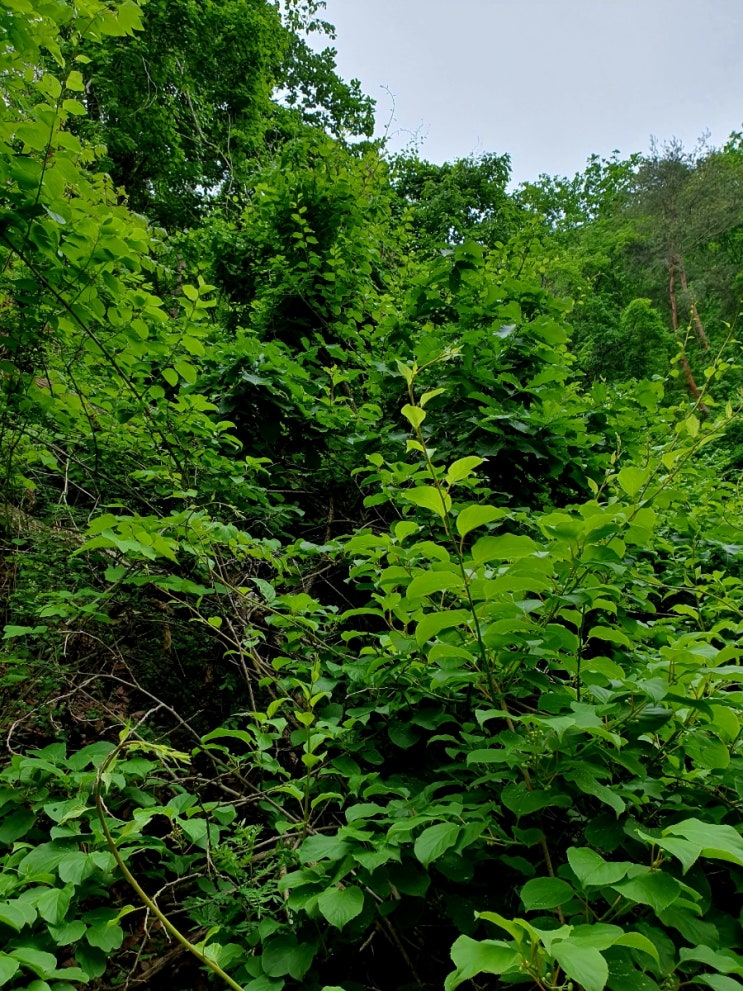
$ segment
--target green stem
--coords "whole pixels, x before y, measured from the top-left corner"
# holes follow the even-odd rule
[[[204,965],[220,977],[232,991],[245,991],[216,962],[210,959],[181,933],[163,913],[142,888],[125,863],[108,828],[101,793],[102,776],[110,765],[129,744],[129,740],[124,740],[107,756],[98,769],[93,790],[97,813],[108,846],[121,872],[141,901],[154,916],[158,919],[169,934]]]

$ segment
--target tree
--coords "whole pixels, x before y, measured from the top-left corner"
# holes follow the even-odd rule
[[[332,31],[333,27],[308,16],[281,16],[278,6],[265,0],[149,0],[143,30],[132,36],[82,48],[87,58],[85,100],[89,114],[81,131],[107,145],[107,155],[103,163],[117,186],[125,188],[130,206],[171,229],[194,223],[205,206],[219,196],[223,201],[247,180],[254,163],[304,123],[350,134],[369,133],[373,122],[372,103],[359,92],[358,84],[345,84],[336,76],[333,49],[312,52],[300,32],[311,29]]]
[[[392,181],[400,200],[400,212],[406,216],[411,227],[415,244],[429,253],[442,245],[458,243],[471,238],[489,247],[506,239],[510,232],[511,204],[506,189],[510,176],[510,156],[487,153],[479,157],[472,156],[438,166],[414,156],[397,156],[392,163]]]

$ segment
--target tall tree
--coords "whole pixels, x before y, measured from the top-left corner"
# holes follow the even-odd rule
[[[373,123],[372,102],[361,94],[357,83],[346,84],[336,75],[333,48],[315,52],[303,36],[311,30],[332,32],[332,27],[312,16],[312,10],[302,11],[292,4],[283,20],[278,6],[265,0],[150,0],[144,11],[144,29],[129,37],[108,39],[104,45],[82,46],[87,60],[85,98],[89,115],[83,127],[87,136],[95,136],[108,147],[104,165],[118,186],[125,188],[130,206],[169,228],[193,224],[206,203],[218,193],[229,195],[251,171],[253,163],[303,123],[340,133],[369,134]]]

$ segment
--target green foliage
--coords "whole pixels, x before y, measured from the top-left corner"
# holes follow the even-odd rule
[[[710,182],[737,182],[740,147],[694,163],[591,162],[583,177],[506,195],[507,159],[494,156],[438,167],[384,156],[324,134],[363,130],[369,102],[334,76],[331,52],[312,55],[301,33],[326,29],[311,3],[228,5],[47,4],[5,0],[0,30],[2,124],[0,431],[3,619],[0,793],[0,985],[12,991],[67,991],[155,978],[175,987],[202,987],[207,977],[247,991],[395,986],[520,985],[545,991],[668,991],[685,986],[730,991],[743,979],[739,893],[743,890],[740,491],[722,478],[721,448],[740,422],[733,357],[703,348],[696,318],[665,326],[658,295],[632,274],[640,227],[630,196],[668,248],[668,196],[689,204],[698,183],[726,219],[704,242],[731,260],[739,246],[726,199]],[[124,161],[141,67],[168,98],[141,110],[142,159],[126,178],[132,199],[179,229],[158,233],[128,207],[104,170]],[[670,340],[699,382],[693,401],[663,378]],[[683,244],[688,300],[699,299],[704,250]],[[210,35],[201,76],[195,71],[193,32]],[[222,183],[221,198],[202,221],[199,209]],[[283,108],[271,102],[270,84],[284,81]],[[711,324],[715,346],[733,334]],[[223,140],[236,158],[210,156]]]
[[[446,244],[475,240],[490,247],[508,238],[513,209],[506,193],[506,187],[510,177],[510,160],[508,155],[483,154],[478,158],[472,157],[438,165],[410,156],[397,156],[392,163],[392,177],[395,190],[401,202],[399,209],[410,228],[414,245],[428,254]]]

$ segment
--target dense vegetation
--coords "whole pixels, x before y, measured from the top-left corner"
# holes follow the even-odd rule
[[[437,166],[411,155],[393,158],[370,139],[373,105],[307,37],[329,31],[314,0],[148,0],[0,0],[0,313],[0,577],[4,631],[0,656],[0,987],[15,991],[232,987],[247,991],[521,987],[550,991],[732,991],[743,988],[743,741],[741,521],[741,375],[736,327],[743,275],[743,139],[689,153],[674,142],[626,161],[593,159],[575,180],[545,178],[508,193],[509,157],[489,155]]]

